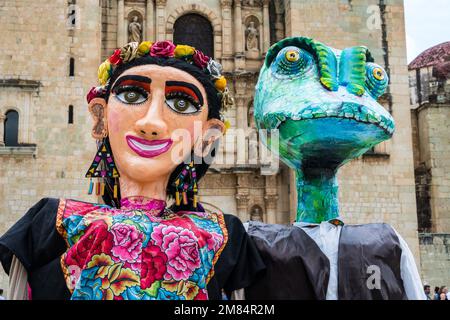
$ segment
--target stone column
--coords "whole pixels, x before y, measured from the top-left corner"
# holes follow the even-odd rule
[[[154,41],[155,37],[155,32],[154,11],[154,5],[153,0],[147,0],[146,7],[146,24],[144,40],[149,41]]]
[[[221,61],[224,71],[233,71],[233,56],[232,33],[232,8],[231,10],[232,4],[232,0],[221,0],[222,16],[222,61]]]
[[[264,0],[263,5],[263,54],[264,56],[267,52],[270,46],[270,29],[269,8],[269,0]]]
[[[236,194],[237,208],[237,215],[241,220],[243,222],[247,222],[245,221],[249,220],[247,209],[248,211],[248,207],[249,195],[245,193],[240,193]],[[240,190],[240,192],[243,192],[243,190]]]
[[[165,14],[165,9],[167,1],[168,0],[156,0],[156,41],[161,41],[165,40],[166,36],[165,31],[165,23],[166,19]]]
[[[241,172],[237,174],[236,199],[237,203],[237,213],[240,219],[244,222],[249,220],[248,210],[249,194],[249,187],[248,174]]]
[[[5,145],[3,138],[4,140],[4,129],[5,115],[1,114],[0,115],[0,147]]]
[[[234,17],[234,33],[235,37],[234,41],[235,45],[235,70],[241,70],[245,69],[245,60],[243,36],[242,23],[242,19],[241,0],[235,0]]]
[[[120,47],[119,48],[123,46],[127,43],[127,38],[126,40],[127,34],[125,19],[124,15],[125,13],[124,4],[124,0],[118,0],[117,21],[117,47]]]
[[[277,175],[270,175],[265,177],[265,198],[264,196],[265,202],[267,219],[267,223],[272,224],[277,223],[277,202],[278,198],[277,181]]]

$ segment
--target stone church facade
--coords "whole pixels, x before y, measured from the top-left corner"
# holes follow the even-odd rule
[[[388,222],[402,234],[420,263],[414,179],[403,7],[402,0],[202,0],[60,0],[41,2],[26,0],[5,0],[0,9],[0,24],[5,36],[0,58],[0,235],[4,232],[42,197],[65,197],[94,201],[99,200],[86,194],[88,185],[84,175],[95,152],[95,143],[90,136],[91,120],[87,110],[85,95],[95,83],[98,65],[118,47],[136,37],[146,40],[171,40],[190,43],[198,46],[222,63],[236,105],[225,114],[232,128],[222,143],[223,157],[230,160],[214,164],[200,185],[201,201],[211,208],[217,207],[225,212],[235,214],[243,220],[253,219],[273,223],[289,223],[295,219],[296,199],[293,172],[280,163],[277,170],[266,170],[274,159],[267,162],[258,160],[263,147],[259,146],[254,128],[252,100],[259,70],[270,44],[289,36],[309,36],[340,49],[356,45],[368,45],[379,64],[383,65],[390,75],[391,85],[381,100],[395,118],[397,130],[392,139],[344,167],[339,173],[341,214],[346,223]],[[3,141],[5,117],[17,117],[18,130],[17,143],[9,145]],[[238,139],[232,132],[244,131],[244,147],[230,152]],[[6,276],[0,271],[0,287],[6,288]]]

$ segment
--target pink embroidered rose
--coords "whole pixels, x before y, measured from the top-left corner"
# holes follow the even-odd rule
[[[173,57],[174,55],[174,51],[176,47],[171,41],[158,41],[153,44],[150,49],[150,55],[156,57]]]
[[[113,236],[114,245],[111,251],[114,256],[124,261],[131,262],[135,262],[142,250],[143,234],[138,231],[135,226],[123,223],[119,223],[112,226],[111,229]]]
[[[193,232],[184,228],[161,224],[154,228],[152,238],[155,242],[167,256],[168,260],[167,267],[167,271],[164,276],[164,279],[169,280],[172,278],[177,281],[188,279],[200,265],[200,260],[197,240]]]
[[[203,69],[207,66],[210,59],[210,58],[203,53],[203,52],[196,50],[193,56],[193,60],[195,64],[199,67]]]
[[[219,250],[223,242],[223,236],[215,232],[211,232],[211,236],[207,238],[207,246],[209,250],[213,249],[216,253]]]

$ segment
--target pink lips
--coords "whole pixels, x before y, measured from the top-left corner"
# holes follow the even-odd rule
[[[152,140],[148,140],[129,135],[125,137],[130,148],[140,156],[148,158],[155,157],[169,150],[173,142],[171,139]]]

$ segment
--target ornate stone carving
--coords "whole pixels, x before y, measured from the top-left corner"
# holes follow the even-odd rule
[[[249,197],[248,193],[244,193],[243,194],[244,190],[238,190],[243,193],[240,193],[236,194],[236,198],[237,202],[236,202],[238,210],[239,209],[245,209],[248,207]]]
[[[233,1],[231,0],[221,0],[220,3],[221,3],[221,7],[224,8],[231,8]]]
[[[273,209],[273,210],[277,208],[277,205],[278,195],[274,194],[266,194],[264,198],[265,200],[265,204],[267,209]]]
[[[243,5],[249,7],[258,7],[262,6],[263,2],[262,0],[243,0]]]
[[[155,2],[156,6],[165,6],[167,2],[167,0],[156,0]]]

